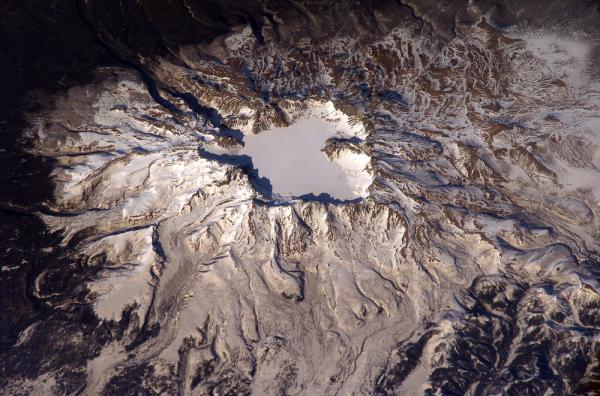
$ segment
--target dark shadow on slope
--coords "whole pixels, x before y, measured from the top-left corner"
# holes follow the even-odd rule
[[[356,145],[358,146],[364,143],[364,140],[356,136],[355,136],[348,138],[343,138],[337,137],[333,136],[335,137],[328,138],[326,144],[349,144]]]
[[[377,95],[381,98],[390,102],[396,103],[408,109],[409,103],[401,94],[396,91],[392,90],[382,90],[377,93]]]
[[[0,60],[0,166],[2,170],[0,194],[0,266],[9,270],[0,271],[0,299],[4,303],[0,313],[0,393],[7,394],[5,387],[12,378],[35,378],[47,371],[60,372],[55,391],[64,394],[76,394],[85,383],[85,374],[80,370],[112,335],[108,325],[99,323],[86,299],[85,283],[94,270],[72,258],[60,246],[60,237],[50,233],[37,214],[53,196],[54,187],[50,176],[56,160],[30,154],[23,133],[28,127],[27,114],[39,112],[42,105],[51,105],[52,96],[66,91],[72,87],[92,82],[97,67],[118,65],[118,61],[110,57],[79,15],[76,0],[26,0],[17,2],[0,2],[0,46],[2,53]],[[29,330],[27,340],[17,345],[20,333],[34,323],[42,324]]]
[[[200,115],[213,127],[219,129],[219,134],[225,137],[232,137],[238,142],[243,144],[243,133],[238,130],[232,129],[223,124],[221,116],[217,110],[211,107],[202,105],[195,96],[189,93],[185,93],[169,90],[169,93],[175,97],[182,99],[195,113]]]
[[[202,148],[199,148],[199,155],[204,158],[216,161],[220,163],[238,167],[244,171],[248,176],[250,182],[254,189],[262,195],[266,199],[272,199],[273,195],[272,190],[272,186],[268,178],[258,176],[258,169],[254,168],[251,157],[247,155],[241,155],[219,154],[212,153]]]
[[[310,193],[295,197],[296,199],[300,199],[306,201],[314,201],[326,204],[340,205],[344,204],[348,204],[361,202],[364,198],[357,198],[349,200],[339,199],[334,197],[327,193],[322,193],[316,196],[314,193]]]

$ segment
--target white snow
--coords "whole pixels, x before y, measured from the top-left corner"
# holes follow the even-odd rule
[[[327,139],[340,134],[336,133],[335,126],[326,120],[317,118],[301,118],[291,126],[283,128],[275,128],[256,135],[246,135],[245,140],[245,146],[243,153],[252,157],[254,167],[258,169],[259,176],[268,178],[272,186],[274,195],[282,197],[295,197],[312,193],[316,195],[326,193],[337,199],[349,200],[361,197],[361,189],[350,185],[348,175],[350,171],[356,173],[364,168],[368,160],[356,169],[355,161],[349,160],[344,161],[351,165],[346,172],[341,163],[329,161],[323,151]],[[353,176],[353,185],[360,184],[355,181]]]
[[[590,49],[587,43],[580,38],[570,37],[566,35],[561,35],[548,33],[532,32],[532,33],[521,35],[515,35],[515,38],[519,38],[524,40],[528,49],[538,58],[544,60],[546,66],[559,78],[564,78],[572,87],[579,88],[584,87],[589,80],[585,72],[588,60]]]

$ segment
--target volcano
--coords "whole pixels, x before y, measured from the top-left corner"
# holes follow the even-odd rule
[[[26,0],[1,4],[0,116],[0,158],[4,172],[0,200],[0,277],[3,306],[0,323],[0,393],[10,395],[557,395],[600,394],[600,5],[597,1],[379,0],[358,1],[192,0],[170,1]]]

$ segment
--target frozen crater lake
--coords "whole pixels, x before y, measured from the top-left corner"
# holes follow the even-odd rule
[[[258,135],[245,135],[245,146],[242,153],[251,157],[254,167],[258,170],[259,176],[266,178],[270,181],[273,195],[282,198],[300,197],[309,194],[319,195],[325,193],[338,200],[350,200],[362,197],[361,189],[352,185],[353,173],[351,168],[336,160],[330,160],[323,150],[328,139],[335,136],[342,138],[348,138],[336,131],[333,124],[323,119],[302,118],[289,127],[276,128],[262,132]]]

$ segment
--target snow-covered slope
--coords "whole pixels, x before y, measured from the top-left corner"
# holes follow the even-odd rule
[[[121,334],[104,339],[84,369],[83,394],[117,394],[129,388],[147,394],[400,394],[575,394],[598,388],[600,312],[598,245],[600,225],[600,81],[592,66],[600,37],[596,26],[575,23],[567,29],[549,20],[543,27],[524,22],[505,29],[493,21],[493,10],[468,6],[448,32],[438,17],[419,8],[388,4],[372,11],[373,23],[357,11],[349,16],[360,22],[333,32],[329,12],[295,2],[290,9],[269,4],[260,29],[244,23],[208,42],[169,46],[169,53],[138,56],[138,71],[115,66],[98,70],[94,82],[70,89],[31,118],[30,136],[34,154],[56,158],[55,196],[40,216],[50,229],[59,233],[65,249],[95,271],[85,283],[98,322],[121,327]],[[243,136],[286,125],[308,115],[334,124],[345,139],[329,139],[323,154],[343,168],[359,200],[275,199],[261,190],[258,177],[239,154]],[[129,50],[104,30],[97,29],[109,47],[127,59]],[[15,386],[43,389],[42,382],[15,382]],[[155,82],[151,90],[144,78]]]

